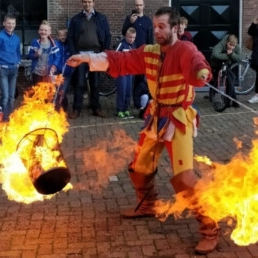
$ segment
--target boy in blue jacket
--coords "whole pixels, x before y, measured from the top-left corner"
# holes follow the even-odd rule
[[[3,112],[3,116],[2,120],[5,122],[9,122],[9,117],[13,109],[14,100],[15,98],[16,84],[18,73],[18,68],[21,60],[20,51],[20,38],[14,34],[14,30],[16,26],[16,17],[10,14],[6,14],[4,18],[3,24],[4,28],[0,33],[0,78],[1,100],[1,107]]]
[[[66,61],[71,55],[70,48],[69,50],[67,39],[68,30],[65,28],[59,28],[57,34],[57,44],[59,48],[60,55],[60,59],[58,64],[57,66],[57,70],[56,74],[62,74],[64,78],[64,81],[62,85],[60,85],[58,92],[57,98],[55,103],[56,105],[56,109],[58,110],[62,107],[65,112],[68,110],[68,99],[66,95],[67,92],[71,81],[73,70],[73,68],[67,65],[66,66]]]
[[[117,77],[115,81],[115,84],[117,88],[117,94],[116,105],[117,117],[122,119],[131,118],[133,118],[132,117],[129,110],[130,101],[132,93],[132,86],[133,76],[129,74],[126,75]],[[130,50],[135,48],[136,29],[132,27],[129,27],[126,31],[125,37],[121,41],[116,50],[117,51],[130,51]]]
[[[57,71],[57,67],[59,63],[60,58],[60,54],[59,49],[57,43],[51,36],[51,27],[48,21],[43,20],[38,30],[39,38],[33,40],[29,49],[28,58],[32,60],[32,65],[31,69],[32,79],[33,85],[35,85],[39,82],[49,81],[49,76],[54,75]]]

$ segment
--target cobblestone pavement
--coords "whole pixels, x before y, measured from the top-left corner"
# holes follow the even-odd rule
[[[72,175],[71,182],[74,188],[66,192],[60,192],[51,199],[33,203],[28,205],[8,200],[4,191],[0,189],[0,257],[39,258],[130,258],[188,258],[192,257],[227,258],[241,258],[258,257],[258,245],[238,246],[230,239],[230,234],[225,234],[229,229],[221,222],[222,234],[219,245],[215,251],[206,256],[199,256],[194,254],[194,247],[200,238],[197,222],[192,217],[175,220],[171,215],[164,223],[155,218],[128,220],[120,218],[120,210],[136,205],[134,192],[126,171],[127,165],[131,158],[132,152],[143,122],[137,118],[125,120],[120,120],[114,116],[114,106],[115,100],[114,95],[109,97],[101,97],[101,104],[107,118],[100,118],[92,116],[86,102],[81,116],[75,120],[69,120],[70,125],[69,130],[62,143],[62,150]],[[195,103],[201,113],[201,121],[198,136],[195,140],[194,150],[197,155],[205,155],[215,162],[226,163],[237,153],[237,149],[234,138],[242,141],[242,151],[248,153],[251,147],[252,140],[255,136],[255,129],[253,119],[256,115],[258,104],[249,105],[246,101],[250,96],[239,96],[239,100],[250,108],[254,109],[253,112],[243,107],[239,108],[229,108],[221,113],[215,112],[208,100],[203,98],[207,92],[197,92]],[[173,190],[169,182],[171,172],[168,154],[164,151],[160,161],[157,181],[160,197],[167,199],[173,195]],[[196,163],[196,170],[202,173],[200,166]],[[137,112],[133,111],[137,117]]]

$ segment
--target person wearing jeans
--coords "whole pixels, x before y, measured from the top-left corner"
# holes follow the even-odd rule
[[[4,29],[0,32],[0,73],[1,101],[1,105],[3,113],[3,121],[7,122],[9,121],[9,117],[12,111],[15,98],[16,84],[18,73],[18,68],[21,60],[20,51],[20,40],[18,36],[14,34],[14,30],[16,26],[16,17],[12,15],[8,14],[4,17],[3,25]]]
[[[71,54],[81,54],[89,52],[99,53],[110,48],[111,39],[111,35],[108,21],[106,16],[94,9],[95,0],[82,0],[82,4],[83,10],[71,18],[68,30],[68,44]],[[83,65],[80,67],[76,68],[75,72],[77,76],[77,80],[74,86],[74,92],[73,107],[72,111],[69,115],[69,119],[76,119],[80,116],[83,106],[83,95],[85,91],[87,80],[88,79],[90,90],[89,98],[90,102],[90,107],[92,110],[94,116],[101,117],[105,117],[101,110],[101,107],[99,99],[99,79],[100,73],[89,71],[88,65]]]
[[[129,109],[132,92],[133,75],[127,74],[126,75],[120,76],[116,78],[115,83],[117,90],[117,96],[116,105],[117,117],[122,119],[127,118],[132,118]],[[116,50],[117,51],[127,52],[131,50],[131,49],[135,49],[135,44],[134,44],[136,36],[136,29],[132,27],[129,27],[126,32],[124,39],[122,39]]]

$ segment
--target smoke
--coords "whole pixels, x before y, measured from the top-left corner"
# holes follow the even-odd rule
[[[135,147],[136,143],[131,137],[127,135],[125,131],[117,129],[110,135],[104,139],[100,139],[96,142],[96,146],[88,149],[84,149],[82,154],[83,158],[84,165],[86,169],[85,176],[79,177],[82,178],[79,184],[74,185],[74,189],[78,188],[92,192],[100,192],[104,188],[110,183],[110,178],[116,179],[117,175],[127,169],[128,164],[131,162]]]

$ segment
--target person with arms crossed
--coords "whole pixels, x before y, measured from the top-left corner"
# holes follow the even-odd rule
[[[15,98],[16,85],[19,65],[21,61],[20,46],[20,38],[14,34],[14,30],[16,26],[16,17],[10,14],[6,14],[4,18],[3,25],[4,27],[0,33],[0,76],[1,98],[1,106],[3,114],[3,121],[8,123],[10,114],[13,110],[13,106]]]
[[[108,21],[105,15],[102,14],[94,9],[95,1],[93,0],[82,0],[83,10],[71,19],[68,30],[68,45],[72,54],[85,53],[89,52],[92,53],[97,53],[110,48],[111,38],[110,30]],[[74,89],[73,111],[68,118],[75,119],[80,115],[83,104],[83,95],[86,87],[87,75],[89,81],[90,91],[90,105],[94,116],[104,117],[100,109],[99,96],[99,72],[95,72],[89,71],[87,64],[82,64],[76,68],[77,82]]]
[[[255,17],[248,29],[248,34],[253,37],[253,48],[251,56],[251,68],[253,68],[256,72],[255,93],[255,94],[252,98],[247,101],[252,104],[254,103],[258,103],[258,17]]]
[[[177,36],[178,30],[179,14],[177,10],[171,7],[162,7],[156,11],[153,20],[155,37],[157,44],[153,45],[145,45],[129,52],[122,52],[108,51],[98,54],[75,55],[69,58],[67,63],[72,66],[77,66],[84,62],[89,63],[90,69],[108,71],[111,76],[115,77],[126,74],[146,74],[149,89],[152,99],[150,103],[150,113],[145,127],[141,132],[133,160],[128,167],[130,179],[135,189],[138,202],[142,201],[137,211],[133,208],[122,212],[122,218],[133,218],[151,216],[155,216],[155,203],[158,199],[157,189],[154,182],[154,176],[156,175],[159,158],[163,149],[166,148],[170,157],[172,169],[174,174],[170,181],[176,193],[183,192],[192,196],[197,179],[193,166],[193,138],[196,127],[197,112],[191,105],[195,97],[194,86],[204,86],[212,77],[210,66],[203,55],[192,42],[180,41]],[[217,245],[219,232],[217,223],[210,218],[204,215],[202,210],[193,211],[200,224],[200,233],[204,236],[195,248],[196,252],[205,254],[215,249]]]

